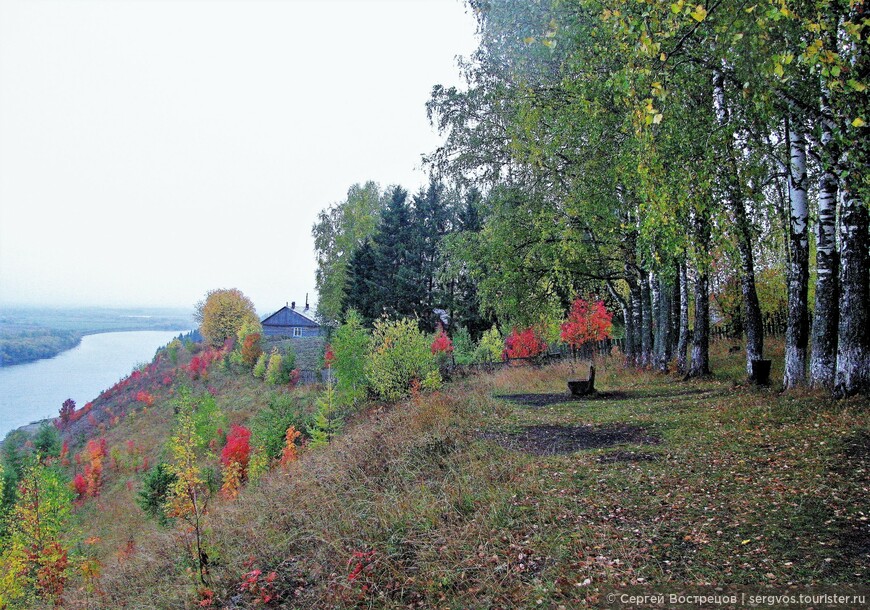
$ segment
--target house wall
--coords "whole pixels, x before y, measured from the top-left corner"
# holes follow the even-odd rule
[[[292,326],[279,326],[263,325],[263,334],[268,337],[289,337],[294,338]],[[301,337],[316,337],[321,336],[321,327],[309,327],[301,326],[302,332]]]

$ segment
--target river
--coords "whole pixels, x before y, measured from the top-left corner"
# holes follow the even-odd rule
[[[51,358],[29,363],[0,368],[0,441],[11,430],[35,421],[56,416],[63,401],[71,397],[79,408],[96,398],[102,391],[129,374],[138,364],[150,362],[156,351],[184,331],[138,331],[102,333],[84,336],[78,346]]]

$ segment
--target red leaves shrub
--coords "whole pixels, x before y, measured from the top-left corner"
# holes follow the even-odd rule
[[[193,357],[188,364],[187,369],[189,374],[192,379],[207,378],[209,366],[217,360],[223,357],[226,353],[225,349],[216,350],[210,348]]]
[[[277,573],[273,571],[268,574],[265,578],[261,578],[263,572],[257,568],[247,573],[239,587],[242,592],[246,592],[254,596],[254,605],[263,604],[268,604],[276,600],[276,596],[274,582],[277,578]]]
[[[261,347],[261,333],[251,333],[245,337],[241,349],[241,354],[243,362],[250,367],[253,367],[256,363],[263,351]]]
[[[357,593],[361,597],[371,593],[375,583],[373,577],[374,563],[377,552],[374,550],[367,551],[354,551],[348,563],[349,572],[347,577],[348,582],[352,589],[356,589]]]
[[[449,354],[453,352],[454,348],[451,340],[442,327],[439,326],[438,332],[434,340],[431,345],[431,350],[432,354]]]
[[[335,355],[332,349],[331,345],[327,345],[324,356],[324,363],[326,368],[331,368],[335,360]]]
[[[202,373],[206,371],[208,365],[206,361],[198,356],[194,356],[190,361],[187,366],[188,371],[192,379],[198,379]]]
[[[72,482],[72,486],[73,490],[76,494],[77,498],[75,499],[79,500],[83,499],[86,495],[88,486],[87,482],[81,473],[80,473],[75,476]]]
[[[601,341],[609,337],[612,329],[612,313],[608,312],[602,301],[597,301],[591,304],[578,297],[573,303],[568,318],[561,326],[561,339],[566,343],[577,348],[590,341]]]
[[[526,358],[532,358],[543,354],[547,349],[547,344],[536,332],[531,326],[523,330],[513,329],[511,333],[505,340],[505,349],[503,353],[503,359]]]
[[[202,608],[209,608],[214,607],[215,601],[214,597],[216,592],[206,587],[201,587],[198,589],[198,593],[200,600],[198,606]]]
[[[140,390],[136,396],[136,400],[142,403],[147,406],[152,406],[154,402],[154,396],[144,390]]]
[[[222,491],[226,497],[235,497],[242,482],[246,477],[251,450],[250,443],[251,430],[243,426],[233,425],[227,437],[227,441],[222,451],[220,460],[223,467],[224,481]]]
[[[67,579],[68,556],[67,551],[56,541],[44,542],[40,549],[39,543],[30,549],[28,555],[28,562],[37,567],[35,588],[39,595],[58,600],[63,593]]]
[[[63,402],[59,412],[59,416],[62,427],[64,427],[71,422],[75,421],[76,407],[75,401],[68,399]]]
[[[242,466],[243,474],[246,472],[251,452],[250,441],[251,431],[245,426],[233,425],[227,437],[227,441],[221,453],[221,464],[226,466],[233,462],[237,462]]]
[[[93,406],[91,402],[87,402],[83,408],[79,410],[74,412],[71,417],[72,422],[78,421],[83,415],[89,414]]]

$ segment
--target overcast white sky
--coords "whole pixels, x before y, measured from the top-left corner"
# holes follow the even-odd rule
[[[0,304],[193,306],[209,289],[237,287],[251,298],[261,313],[271,312],[291,300],[316,299],[311,227],[319,210],[343,198],[350,184],[373,179],[383,186],[398,183],[413,191],[425,182],[419,158],[440,141],[428,123],[424,106],[434,83],[458,84],[456,57],[474,50],[474,19],[460,0],[368,0],[176,1],[0,0]]]

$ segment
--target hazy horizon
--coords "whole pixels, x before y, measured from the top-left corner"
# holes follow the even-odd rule
[[[0,0],[0,255],[0,306],[193,307],[210,289],[239,288],[262,311],[273,311],[289,301],[316,303],[313,242],[310,232],[318,211],[343,198],[351,184],[374,179],[383,187],[397,183],[413,192],[425,184],[420,158],[441,142],[426,118],[425,105],[433,84],[460,84],[456,57],[474,51],[474,20],[459,0],[371,1],[272,1],[86,2]]]

